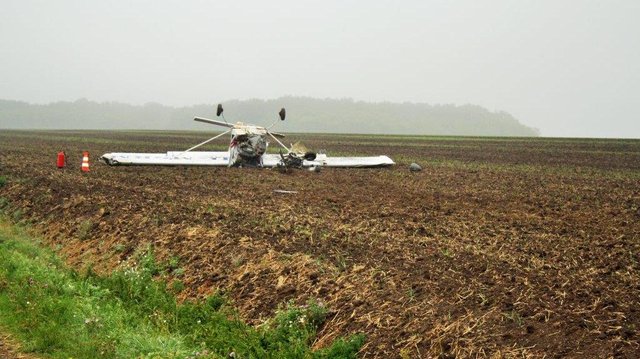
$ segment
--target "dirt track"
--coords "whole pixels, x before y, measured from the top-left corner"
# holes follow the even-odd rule
[[[338,336],[364,332],[369,340],[361,352],[363,357],[503,356],[640,357],[640,141],[452,139],[420,139],[340,136],[300,137],[312,149],[326,148],[330,153],[389,154],[399,165],[391,169],[300,171],[285,175],[276,171],[217,168],[111,167],[94,162],[101,153],[115,151],[162,151],[186,148],[204,138],[197,134],[30,132],[0,132],[0,174],[10,178],[0,195],[10,201],[16,219],[28,220],[76,267],[91,265],[105,272],[134,257],[134,253],[152,243],[161,259],[179,258],[185,297],[199,297],[220,289],[230,297],[246,320],[258,324],[287,300],[302,304],[312,297],[326,303],[333,313],[318,335],[317,347]],[[92,172],[83,175],[79,170],[81,150],[91,150]],[[56,170],[55,153],[63,148],[70,156],[70,169]],[[422,164],[424,171],[414,174],[406,169],[411,160]],[[273,189],[298,190],[296,195],[274,194]]]

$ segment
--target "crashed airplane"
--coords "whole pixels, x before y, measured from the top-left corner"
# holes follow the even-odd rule
[[[267,127],[245,124],[241,122],[230,124],[224,119],[222,106],[218,104],[217,111],[218,118],[222,115],[223,121],[197,117],[193,120],[228,128],[226,131],[183,151],[171,151],[164,153],[125,153],[117,152],[104,154],[99,158],[108,165],[149,165],[182,166],[194,165],[199,166],[256,167],[303,168],[327,167],[364,168],[387,167],[395,164],[392,159],[384,155],[369,157],[330,157],[325,154],[317,154],[308,150],[300,144],[295,144],[288,148],[279,139],[285,135],[270,131],[278,121]],[[231,138],[228,151],[192,151],[230,132]],[[284,150],[277,154],[266,154],[269,137],[278,143]],[[281,122],[285,120],[286,112],[283,107],[279,113]]]

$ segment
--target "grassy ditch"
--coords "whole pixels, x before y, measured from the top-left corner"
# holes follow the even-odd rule
[[[326,317],[326,309],[314,302],[302,307],[288,306],[281,308],[273,318],[257,328],[244,324],[222,297],[215,295],[203,301],[178,303],[165,283],[152,279],[159,272],[151,251],[140,258],[138,267],[114,272],[108,277],[97,275],[91,272],[80,274],[66,267],[53,252],[43,247],[22,229],[9,223],[8,219],[0,217],[0,328],[21,342],[23,351],[55,358],[320,358],[354,358],[365,339],[360,335],[335,341],[330,347],[314,351],[310,347],[318,328]]]

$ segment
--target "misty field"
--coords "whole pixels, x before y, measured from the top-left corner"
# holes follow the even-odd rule
[[[311,300],[327,310],[326,317],[308,344],[314,349],[325,348],[336,339],[365,334],[358,356],[363,358],[470,357],[639,357],[640,349],[640,140],[328,135],[289,135],[286,140],[301,140],[307,147],[336,155],[389,155],[398,165],[388,169],[325,169],[318,173],[302,170],[284,174],[274,170],[197,167],[109,167],[95,160],[105,152],[161,152],[184,149],[207,138],[207,134],[190,132],[4,131],[0,134],[0,208],[13,221],[30,227],[74,269],[91,268],[102,276],[137,263],[140,253],[152,248],[159,262],[172,264],[158,280],[168,282],[182,302],[221,294],[248,324],[258,328],[286,306],[304,306]],[[68,154],[68,167],[62,170],[55,168],[56,152],[63,150]],[[80,172],[82,151],[90,151],[91,173]],[[407,171],[411,162],[419,163],[424,171],[413,173]],[[297,194],[274,194],[275,189],[294,190]],[[208,148],[226,148],[224,141]]]

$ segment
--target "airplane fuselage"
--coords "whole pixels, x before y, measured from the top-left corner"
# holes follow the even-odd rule
[[[266,139],[267,131],[264,127],[248,125],[239,122],[231,129],[231,137],[229,145],[229,167],[263,167],[263,156],[266,151],[268,144]]]

